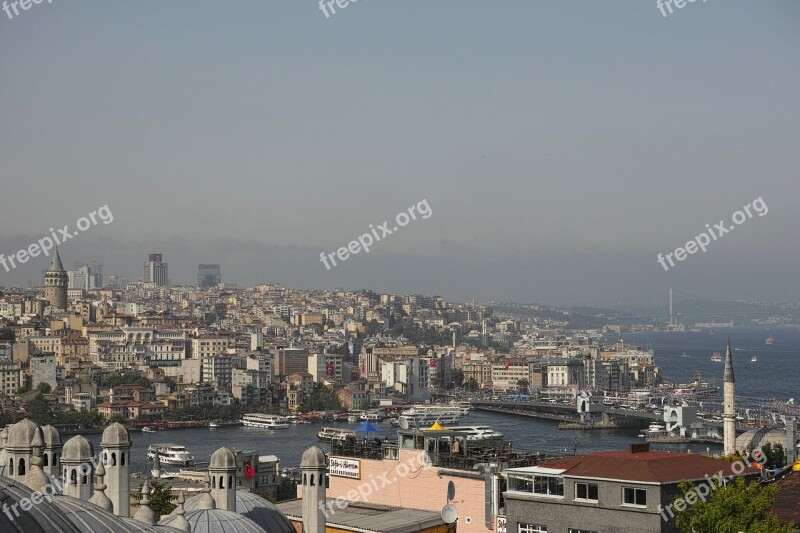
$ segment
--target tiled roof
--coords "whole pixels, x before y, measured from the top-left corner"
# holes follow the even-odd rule
[[[607,451],[561,458],[545,462],[540,466],[565,470],[564,476],[610,479],[656,483],[672,483],[684,480],[694,480],[704,478],[706,474],[713,476],[721,470],[725,476],[735,475],[732,469],[732,463],[723,460],[696,454],[657,451],[637,453],[626,451]],[[750,474],[758,472],[757,468],[749,467],[741,473]]]
[[[772,510],[778,517],[783,524],[793,524],[800,525],[800,506],[797,505],[800,500],[800,471],[795,472],[789,472],[787,475],[777,482],[778,491],[776,494]]]

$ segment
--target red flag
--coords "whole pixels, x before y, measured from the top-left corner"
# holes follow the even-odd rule
[[[243,470],[246,478],[250,478],[255,477],[256,474],[251,462],[252,461],[244,461],[243,466]]]
[[[505,363],[505,369],[508,370],[510,365],[509,361],[506,358]]]

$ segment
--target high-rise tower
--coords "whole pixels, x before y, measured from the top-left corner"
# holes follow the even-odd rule
[[[45,299],[49,301],[51,305],[59,309],[67,310],[67,301],[68,275],[62,264],[59,253],[57,247],[53,256],[49,269],[45,274],[45,288],[44,286]]]
[[[736,423],[735,400],[735,383],[730,342],[729,336],[726,351],[724,373],[724,408],[723,413],[724,449],[723,454],[730,455],[736,451]]]

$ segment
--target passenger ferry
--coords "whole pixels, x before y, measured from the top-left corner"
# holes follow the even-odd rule
[[[257,413],[244,414],[242,421],[243,425],[247,427],[253,427],[269,429],[289,429],[289,424],[286,419],[276,415]]]
[[[457,407],[438,405],[415,405],[403,410],[400,415],[405,417],[411,421],[413,419],[420,426],[427,424],[432,424],[437,421],[444,425],[451,424],[458,424],[462,415],[462,409]]]
[[[446,429],[466,433],[466,440],[469,442],[478,442],[494,440],[499,440],[503,438],[504,434],[492,429],[490,426],[454,426],[452,427],[446,427]]]
[[[714,362],[721,362],[722,360],[722,358],[720,352],[714,352],[711,357],[711,361]]]
[[[156,454],[158,454],[161,463],[164,464],[187,466],[193,462],[194,458],[184,446],[178,444],[166,443],[158,443],[149,445],[147,454],[148,460],[154,460]]]
[[[318,439],[324,441],[346,441],[349,437],[356,438],[356,433],[352,430],[330,427],[324,427],[317,434]]]

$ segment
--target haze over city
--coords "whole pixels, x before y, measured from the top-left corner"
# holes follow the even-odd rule
[[[507,300],[573,304],[637,300],[677,287],[709,298],[791,300],[800,296],[794,277],[800,266],[797,238],[798,163],[800,6],[792,1],[695,3],[664,18],[653,5],[632,0],[612,3],[533,2],[359,2],[327,18],[314,2],[169,2],[146,8],[138,4],[46,2],[9,19],[0,12],[0,72],[4,73],[0,115],[0,169],[5,200],[0,218],[0,253],[11,254],[105,204],[114,213],[114,223],[93,227],[60,247],[64,263],[103,261],[106,272],[138,280],[148,252],[163,252],[172,283],[193,283],[198,263],[221,263],[226,282],[248,285],[270,281],[301,288],[371,288],[384,292],[440,294],[455,300]],[[319,259],[425,198],[433,216],[415,221],[372,248],[327,271]],[[770,213],[753,219],[666,272],[656,260],[760,196]],[[0,285],[38,286],[50,259],[40,256],[8,272],[0,270]]]

